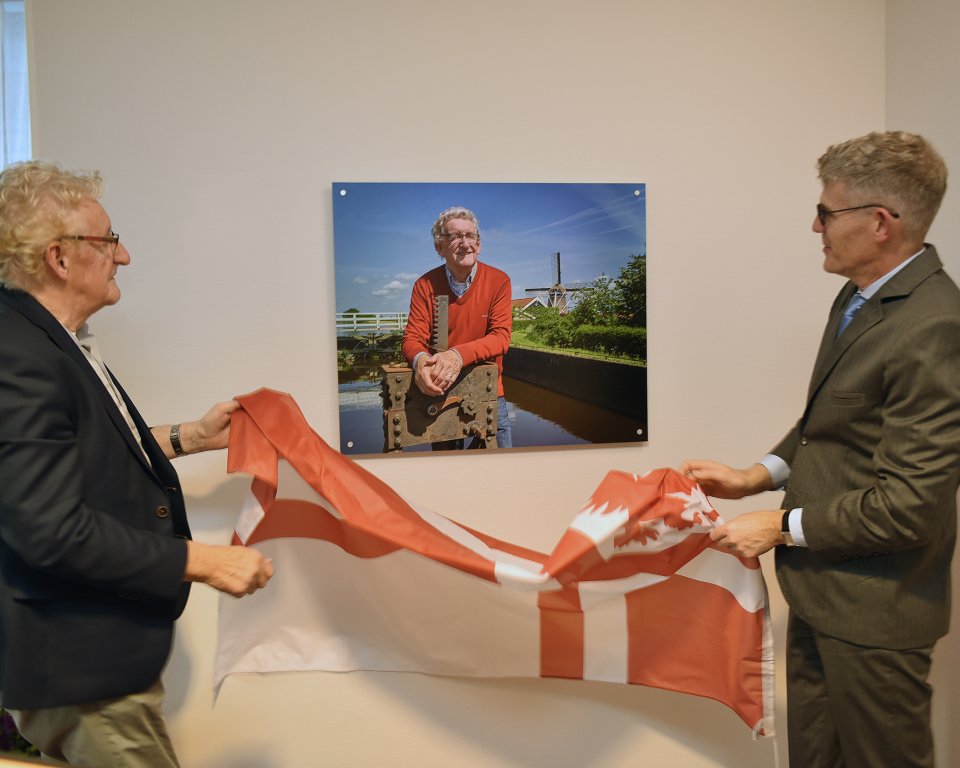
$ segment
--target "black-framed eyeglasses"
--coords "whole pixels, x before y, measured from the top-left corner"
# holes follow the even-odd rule
[[[110,234],[106,236],[71,235],[65,235],[58,239],[67,240],[71,240],[108,243],[112,245],[111,254],[115,254],[120,238],[119,234],[111,230]]]
[[[817,217],[821,225],[825,227],[828,216],[842,213],[871,208],[881,208],[887,211],[892,217],[896,219],[900,218],[900,214],[894,211],[885,205],[871,203],[862,205],[840,209],[831,210],[821,204],[817,204],[816,208],[817,212]]]
[[[448,239],[451,243],[455,243],[465,241],[472,244],[479,241],[479,233],[443,233],[443,236]]]

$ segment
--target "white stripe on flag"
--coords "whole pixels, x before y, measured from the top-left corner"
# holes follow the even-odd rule
[[[403,550],[376,558],[356,558],[327,542],[313,539],[276,539],[259,543],[256,547],[280,564],[268,589],[239,600],[229,598],[221,601],[216,685],[231,673],[321,669],[333,671],[371,670],[406,671],[465,676],[540,676],[538,593],[511,590]]]
[[[628,635],[626,606],[622,595],[611,598],[607,595],[607,599],[590,606],[584,606],[584,679],[617,683],[626,683],[628,663]],[[581,600],[584,593],[581,589]]]

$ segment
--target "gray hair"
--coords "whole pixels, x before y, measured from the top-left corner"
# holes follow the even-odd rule
[[[819,177],[824,185],[839,182],[846,184],[848,190],[864,196],[863,202],[883,204],[899,213],[903,224],[904,233],[908,238],[922,241],[934,220],[946,191],[947,169],[944,161],[928,141],[918,135],[901,131],[871,133],[830,147],[818,160]]]
[[[476,229],[478,238],[480,237],[480,229],[479,222],[475,214],[470,210],[466,208],[457,206],[449,208],[440,213],[432,228],[432,233],[435,246],[439,253],[439,247],[445,226],[450,220],[457,219],[461,219],[469,221],[473,223]]]
[[[85,200],[98,200],[103,191],[103,180],[98,172],[80,172],[66,171],[52,163],[32,161],[10,165],[0,175],[0,284],[16,289],[27,290],[41,282],[44,271],[44,255],[49,244],[64,234],[65,220],[68,214],[78,209]]]

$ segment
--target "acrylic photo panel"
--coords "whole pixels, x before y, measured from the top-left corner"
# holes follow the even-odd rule
[[[415,282],[426,273],[444,265],[430,231],[441,212],[454,206],[468,208],[478,219],[480,238],[478,260],[508,274],[511,282],[512,335],[503,361],[503,384],[513,449],[641,443],[647,440],[646,331],[646,192],[644,184],[450,183],[395,183],[337,182],[333,186],[340,451],[351,456],[433,450],[440,437],[445,440],[464,428],[480,437],[463,443],[495,448],[482,424],[490,422],[490,365],[464,368],[470,376],[440,397],[427,397],[416,388],[409,362],[400,351]],[[473,387],[486,374],[486,389]]]

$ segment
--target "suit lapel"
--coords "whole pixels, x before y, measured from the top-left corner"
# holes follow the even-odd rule
[[[809,391],[811,395],[822,380],[824,372],[829,370],[836,361],[835,354],[837,347],[837,332],[846,306],[857,289],[853,283],[847,283],[842,289],[834,301],[829,314],[827,324],[818,350],[817,357],[811,376]]]
[[[19,313],[46,333],[54,344],[77,364],[82,373],[92,384],[107,414],[131,449],[146,469],[157,476],[137,442],[118,407],[76,342],[57,319],[28,293],[4,289],[0,290],[0,301]],[[147,427],[141,428],[144,422],[130,401],[124,396],[125,402],[141,432],[141,438],[145,445],[153,439]]]
[[[832,306],[811,379],[806,408],[803,419],[804,421],[817,394],[838,362],[863,334],[884,320],[885,306],[889,302],[904,299],[922,282],[943,267],[933,245],[927,245],[924,251],[911,263],[889,280],[860,310],[840,337],[836,337],[842,315],[850,299],[858,288],[851,282],[843,288]]]
[[[142,452],[137,445],[137,452],[143,459],[143,451],[147,452],[151,465],[147,465],[166,486],[176,486],[179,481],[170,461],[163,452],[153,435],[150,429],[119,382],[111,372],[110,375],[132,418],[140,434],[143,446]]]
[[[831,313],[811,379],[810,388],[810,399],[827,378],[832,369],[859,337],[875,325],[883,321],[883,312],[879,294],[863,305],[842,335],[836,336],[845,307],[857,289],[851,284],[843,290],[838,300],[839,310]]]

